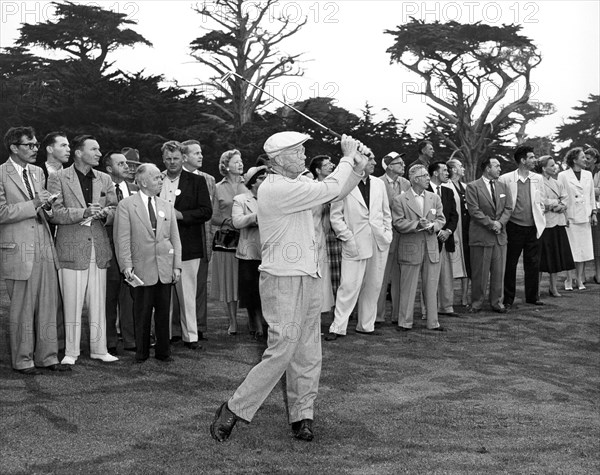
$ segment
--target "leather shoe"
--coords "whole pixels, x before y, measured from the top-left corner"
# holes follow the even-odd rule
[[[182,340],[182,337],[180,336],[173,336],[170,340],[170,342],[171,344],[176,343]]]
[[[314,435],[312,428],[312,419],[303,419],[303,420],[292,423],[292,430],[294,438],[301,440],[308,441],[313,441]]]
[[[402,332],[407,332],[412,330],[412,328],[409,328],[398,326],[397,325],[396,330]]]
[[[189,349],[194,350],[200,349],[202,348],[197,341],[195,342],[184,342],[184,346]]]
[[[107,363],[118,361],[118,358],[108,353],[104,354],[92,354],[94,353],[90,354],[90,358],[93,359],[99,360],[104,362]]]
[[[65,372],[72,371],[71,367],[67,365],[61,365],[63,364],[53,364],[43,367],[43,369],[55,372]]]
[[[440,315],[452,317],[459,317],[460,315],[458,313],[454,312],[438,312],[438,315]]]
[[[373,336],[378,335],[381,333],[374,331],[368,332],[356,330],[354,331],[359,334],[364,335]]]
[[[433,331],[444,332],[447,330],[443,327],[439,326],[438,327],[429,329],[427,330]]]
[[[502,307],[492,307],[492,309],[494,312],[503,314],[507,313],[508,309],[511,304],[506,305],[508,306]]]
[[[16,369],[17,372],[24,375],[33,376],[42,374],[39,370],[34,367],[30,367],[28,368],[20,369]]]
[[[155,356],[156,359],[163,362],[167,363],[175,361],[174,360],[174,358],[170,356]]]
[[[342,337],[344,335],[335,334],[337,333],[330,332],[323,338],[327,341],[335,341],[338,337]]]
[[[535,300],[537,301],[530,302],[526,302],[526,303],[539,306],[543,306],[544,304],[544,302],[540,300]]]
[[[219,408],[216,413],[213,421],[210,427],[210,433],[213,439],[217,440],[219,442],[223,442],[228,439],[239,418],[231,411],[229,409],[225,401]]]

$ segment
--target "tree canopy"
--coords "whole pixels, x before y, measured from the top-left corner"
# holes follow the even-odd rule
[[[587,100],[580,101],[581,104],[572,108],[579,113],[566,119],[570,122],[565,123],[558,127],[557,134],[557,140],[565,142],[570,142],[571,146],[592,146],[600,151],[600,95],[590,94]]]

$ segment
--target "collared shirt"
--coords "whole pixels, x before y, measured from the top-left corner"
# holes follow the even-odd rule
[[[421,194],[417,194],[414,189],[411,186],[411,190],[420,209],[422,214],[424,214],[424,200],[425,190],[422,191]]]
[[[180,192],[179,188],[179,184],[180,174],[174,179],[169,178],[168,175],[165,174],[161,191],[160,196],[163,199],[174,205],[177,197]]]
[[[113,182],[115,187],[115,191],[117,195],[118,198],[119,194],[117,191],[118,188],[121,191],[122,197],[121,199],[124,199],[130,196],[131,196],[131,194],[128,187],[126,182],[124,181],[123,181],[119,183]]]
[[[434,193],[441,197],[441,185],[437,185],[432,182],[430,182],[430,185]]]
[[[486,186],[486,188],[489,194],[492,201],[494,201],[494,197],[492,194],[492,190],[490,184],[492,180],[490,180],[484,176],[482,176],[482,178]],[[494,180],[494,186],[496,186],[498,180]]]
[[[368,175],[365,180],[361,180],[358,185],[359,190],[361,193],[367,207],[368,209],[370,206],[370,178]]]
[[[52,174],[56,173],[61,170],[63,169],[63,165],[61,163],[54,165],[47,162],[45,162],[44,165],[49,175]]]
[[[95,175],[91,168],[86,175],[82,174],[76,167],[74,167],[78,178],[83,195],[85,203],[89,205],[93,199],[93,194],[92,185]]]
[[[144,208],[149,219],[150,219],[148,208],[148,200],[149,196],[144,193],[140,189],[138,192],[144,204]],[[149,197],[151,198],[151,202],[156,216],[159,214],[157,214],[156,201],[156,197],[152,196],[154,197]]]
[[[12,158],[9,158],[10,161],[12,165],[15,169],[25,189],[27,189],[27,186],[23,178],[23,170],[27,170],[27,175],[29,178],[29,184],[33,193],[35,193],[35,192],[31,178],[31,174],[27,164],[23,167],[15,162]]]

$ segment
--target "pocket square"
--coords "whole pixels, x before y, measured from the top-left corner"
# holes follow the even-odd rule
[[[500,194],[499,197],[501,198],[503,198],[507,195],[503,194]]]

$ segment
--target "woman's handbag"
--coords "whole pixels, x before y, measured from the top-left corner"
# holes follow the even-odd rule
[[[236,252],[237,247],[240,235],[240,231],[233,229],[226,229],[220,228],[215,232],[212,245],[212,250],[222,252]]]

